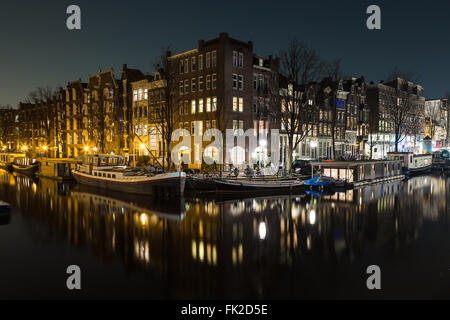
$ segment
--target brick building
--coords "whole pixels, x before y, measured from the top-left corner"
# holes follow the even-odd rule
[[[233,130],[235,136],[243,136],[245,131],[252,129],[259,139],[260,127],[262,133],[269,130],[270,123],[266,107],[266,99],[270,90],[266,84],[272,82],[273,77],[277,77],[278,66],[276,61],[270,58],[264,58],[254,54],[252,41],[244,42],[231,38],[225,33],[221,33],[219,37],[208,41],[200,40],[197,48],[177,54],[169,56],[170,65],[176,75],[175,80],[177,87],[175,100],[180,111],[179,127],[188,129],[192,136],[197,134],[202,135],[208,128],[216,128],[224,133],[228,130]],[[198,168],[202,163],[202,156],[206,156],[219,161],[219,151],[214,147],[206,148],[210,142],[196,143],[192,137],[191,148],[185,148],[185,152],[189,152],[193,166]],[[225,148],[227,142],[224,134],[223,143],[224,147],[223,160],[226,164],[231,163],[239,165],[249,161],[257,156],[248,150],[248,143],[245,148],[237,145],[229,149]],[[267,139],[262,139],[266,145]]]
[[[424,136],[425,100],[422,86],[413,83],[400,78],[396,78],[388,82],[372,83],[367,86],[367,103],[369,106],[371,115],[370,120],[371,127],[369,140],[373,142],[373,158],[386,158],[387,152],[394,151],[395,147],[394,121],[390,110],[395,110],[405,104],[410,105],[406,108],[408,111],[407,117],[404,122],[405,127],[403,136],[399,144],[399,151],[410,151],[421,152],[421,142]],[[368,146],[366,144],[366,153],[369,153]]]

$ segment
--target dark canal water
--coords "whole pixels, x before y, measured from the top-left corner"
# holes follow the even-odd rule
[[[167,203],[138,198],[128,199],[120,194],[103,194],[82,188],[49,180],[32,180],[26,177],[0,171],[0,199],[14,205],[10,216],[0,216],[0,299],[31,298],[139,298],[162,299],[242,299],[377,298],[450,298],[450,176],[424,176],[332,195],[311,194],[243,199],[225,199],[217,200],[193,198]],[[82,271],[82,290],[75,292],[66,289],[66,268],[70,265],[79,265]],[[381,291],[368,291],[366,268],[373,263],[381,267]]]

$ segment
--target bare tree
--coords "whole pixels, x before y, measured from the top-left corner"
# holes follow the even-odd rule
[[[180,116],[180,112],[179,110],[181,102],[177,100],[177,83],[176,74],[177,68],[173,65],[170,59],[170,47],[162,48],[162,52],[155,63],[155,68],[159,73],[163,82],[162,94],[164,103],[161,107],[155,110],[155,120],[157,129],[163,140],[163,167],[165,171],[167,162],[167,170],[170,171],[172,164],[172,148],[171,144],[173,132],[179,128],[175,127],[179,124]]]
[[[395,152],[398,152],[398,145],[407,135],[413,133],[416,127],[411,125],[413,121],[419,121],[417,111],[411,94],[395,87],[392,95],[388,95],[388,102],[385,108],[385,111],[388,123],[389,123],[394,134]]]
[[[14,119],[9,118],[6,112],[12,110],[12,108],[9,104],[4,105],[0,104],[0,142],[3,144],[7,144],[10,136],[14,131],[14,123],[11,121]]]
[[[400,78],[404,80],[409,82],[416,83],[420,82],[420,77],[413,73],[413,72],[401,69],[397,67],[393,67],[388,73],[386,77],[387,81],[396,80],[394,79]]]
[[[38,130],[39,132],[39,139],[45,141],[47,145],[51,145],[51,138],[53,127],[55,124],[56,111],[53,104],[53,100],[55,92],[49,85],[45,87],[38,87],[34,90],[30,92],[24,102],[36,105],[40,105],[39,124]]]
[[[429,117],[430,121],[430,131],[431,137],[433,140],[436,133],[436,128],[440,126],[446,121],[442,121],[444,116],[440,105],[438,104],[427,104],[425,108],[425,114]]]
[[[326,77],[331,78],[332,81],[338,81],[347,77],[343,70],[342,64],[342,60],[341,58],[337,58],[329,61],[324,61],[322,64],[322,72],[325,78]]]
[[[293,158],[293,153],[301,141],[303,141],[311,129],[310,123],[315,114],[316,104],[305,98],[308,88],[307,84],[316,80],[320,77],[323,65],[319,56],[315,50],[296,40],[294,40],[289,43],[287,50],[280,53],[280,89],[276,92],[271,92],[272,100],[270,110],[271,116],[279,120],[281,125],[282,131],[287,137],[287,168],[289,171]]]

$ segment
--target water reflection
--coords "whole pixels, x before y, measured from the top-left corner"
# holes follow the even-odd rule
[[[166,203],[114,193],[105,193],[44,179],[35,181],[25,177],[0,171],[0,198],[19,208],[21,215],[26,223],[23,231],[37,243],[66,242],[74,249],[79,248],[93,253],[106,269],[113,258],[119,258],[125,269],[125,273],[115,272],[114,278],[126,278],[128,273],[140,270],[151,270],[151,276],[142,278],[142,282],[148,282],[147,290],[162,298],[297,298],[359,296],[366,289],[361,286],[361,273],[367,261],[377,258],[380,263],[420,242],[419,233],[427,221],[449,226],[447,205],[450,198],[450,179],[446,177],[427,176],[333,194],[308,192],[309,194],[245,199],[190,199]],[[162,281],[163,290],[152,285],[155,280]]]

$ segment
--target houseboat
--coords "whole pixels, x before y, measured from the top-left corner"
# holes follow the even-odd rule
[[[432,154],[414,154],[411,152],[388,152],[388,160],[402,160],[402,165],[403,173],[406,175],[411,175],[418,174],[431,171],[432,165]]]
[[[402,160],[373,160],[369,161],[329,161],[315,162],[311,163],[311,171],[313,177],[319,176],[333,178],[334,181],[339,181],[345,185],[356,187],[368,184],[370,184],[397,179],[403,179],[404,177],[402,170]]]
[[[442,171],[446,170],[450,170],[450,151],[446,149],[442,149],[433,153],[432,165],[434,170]]]
[[[13,163],[16,158],[25,158],[27,154],[23,153],[0,153],[0,168],[8,170],[12,170],[12,165]]]
[[[144,171],[128,167],[128,157],[124,156],[100,155],[91,155],[81,158],[82,164],[76,164],[74,169],[72,170],[72,174],[77,183],[93,187],[109,190],[145,195],[168,197],[178,197],[183,196],[185,187],[186,175],[184,172],[173,172],[161,174],[151,174]]]
[[[48,178],[60,181],[66,181],[73,180],[72,171],[77,164],[81,163],[81,161],[76,159],[51,158],[50,158],[40,158],[40,164],[38,172],[37,171],[36,176]]]
[[[12,165],[12,170],[16,172],[28,175],[34,175],[37,171],[39,168],[39,162],[35,159],[30,158],[26,157],[16,157],[13,162]]]

